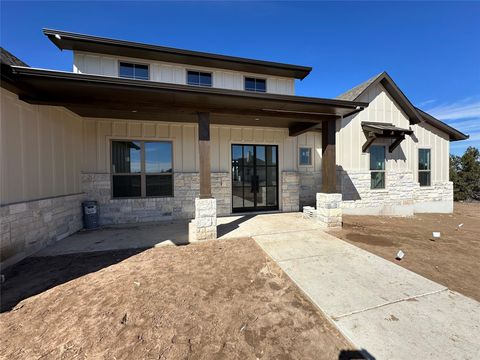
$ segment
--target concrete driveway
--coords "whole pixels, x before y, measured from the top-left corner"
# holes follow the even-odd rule
[[[329,235],[318,229],[280,233],[273,235],[259,235],[253,236],[256,241],[279,265],[289,276],[331,320],[348,339],[358,348],[363,350],[368,357],[378,359],[478,359],[480,355],[480,303],[464,296],[386,260]]]

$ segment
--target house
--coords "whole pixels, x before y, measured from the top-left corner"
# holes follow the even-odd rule
[[[341,213],[407,215],[417,212],[451,212],[453,199],[448,173],[449,141],[467,139],[465,135],[415,107],[385,72],[334,99],[295,96],[295,82],[306,77],[312,71],[309,67],[220,55],[117,40],[55,30],[45,29],[44,34],[61,50],[73,50],[73,68],[71,72],[32,68],[2,49],[1,132],[1,264],[8,265],[82,228],[81,202],[87,199],[97,201],[101,224],[135,223],[173,219],[192,219],[192,235],[198,239],[216,238],[216,216],[253,211],[298,211],[305,205],[317,205],[319,221],[330,227],[341,223]]]

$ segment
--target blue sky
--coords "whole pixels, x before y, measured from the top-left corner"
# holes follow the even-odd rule
[[[468,145],[480,147],[480,24],[480,2],[390,2],[386,3],[372,2],[160,2],[39,2],[1,1],[1,45],[32,66],[65,70],[71,70],[72,57],[70,52],[61,52],[42,35],[41,28],[45,27],[175,47],[312,66],[314,70],[306,79],[297,83],[297,95],[333,97],[380,72],[386,70],[414,104],[429,112],[471,136],[470,140],[452,143],[451,153],[462,153]]]

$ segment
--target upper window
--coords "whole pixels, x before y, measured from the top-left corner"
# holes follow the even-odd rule
[[[149,65],[120,62],[119,67],[119,76],[123,78],[136,79],[145,80],[149,80]]]
[[[418,176],[420,186],[430,186],[431,184],[431,150],[429,149],[419,149]]]
[[[311,148],[301,147],[299,150],[299,165],[312,165],[312,150]]]
[[[262,92],[266,92],[266,80],[264,79],[259,79],[255,78],[245,77],[245,90],[248,91]]]
[[[173,196],[172,142],[130,141],[112,141],[112,196],[115,198],[150,197]]]
[[[371,182],[371,189],[385,189],[385,146],[370,146],[370,160]]]
[[[212,75],[211,73],[195,71],[188,71],[187,74],[187,84],[190,85],[212,87]]]

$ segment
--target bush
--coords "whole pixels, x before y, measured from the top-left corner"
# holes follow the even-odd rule
[[[480,200],[480,153],[478,149],[474,147],[468,147],[464,154],[462,156],[450,155],[450,179],[453,183],[454,187],[454,200],[457,201]]]

